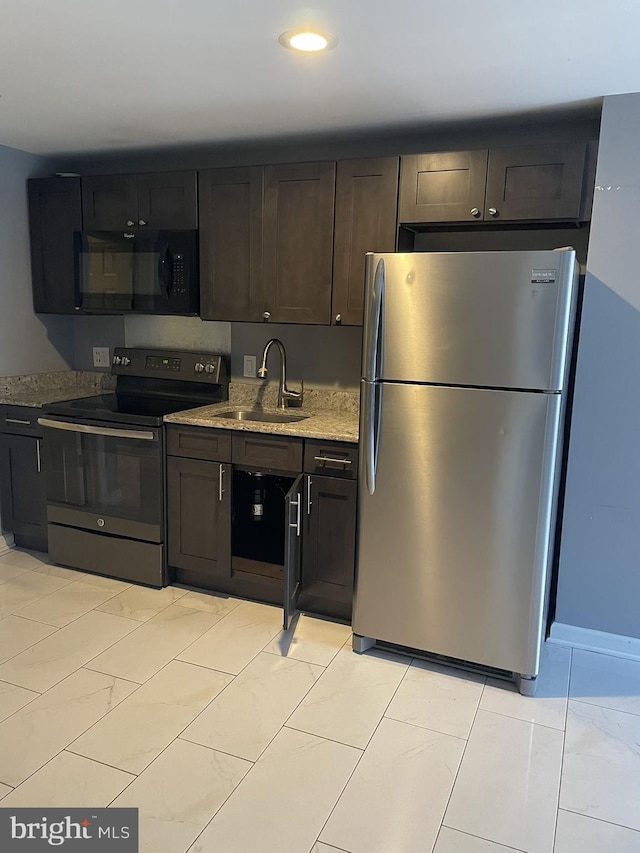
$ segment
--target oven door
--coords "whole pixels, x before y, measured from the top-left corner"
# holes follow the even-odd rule
[[[104,424],[72,422],[55,418],[43,417],[38,421],[44,428],[44,448],[47,477],[47,516],[49,522],[156,543],[164,541],[164,488],[162,430],[157,429],[111,427]]]

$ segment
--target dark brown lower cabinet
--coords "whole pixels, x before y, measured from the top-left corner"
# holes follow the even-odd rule
[[[230,495],[230,466],[223,463],[169,456],[167,464],[168,531],[168,563],[175,571],[177,580],[192,585],[214,590],[220,589],[230,578]]]
[[[231,443],[212,442],[214,431],[171,427],[167,444],[173,452],[182,447],[188,453],[230,455],[233,463],[169,455],[167,466],[168,522],[168,560],[176,581],[195,587],[284,606],[284,627],[290,627],[299,609],[347,620],[351,617],[355,558],[356,488],[354,466],[356,450],[336,445],[307,442],[308,470],[333,472],[333,476],[298,473],[303,464],[303,439],[235,432]]]
[[[11,434],[0,434],[0,508],[2,516],[2,526],[5,531],[13,534],[16,545],[42,551],[47,551],[47,534],[45,478],[42,466],[41,438],[29,435]]]
[[[305,475],[305,504],[304,513],[301,587],[298,602],[298,608],[346,620],[351,619],[354,578],[356,525],[357,485],[356,481],[327,476]]]

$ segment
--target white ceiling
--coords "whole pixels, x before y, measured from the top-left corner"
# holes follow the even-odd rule
[[[640,2],[636,0],[317,0],[315,7],[302,7],[289,0],[0,0],[0,143],[39,154],[112,151],[364,129],[398,128],[577,106],[603,95],[640,90]],[[315,24],[337,35],[340,44],[325,55],[299,55],[278,45],[278,34],[303,24]]]

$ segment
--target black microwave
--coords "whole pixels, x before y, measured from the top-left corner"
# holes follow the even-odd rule
[[[132,312],[179,315],[197,315],[199,310],[198,255],[197,231],[90,231],[76,232],[74,236],[76,281],[75,304],[77,309],[90,313],[128,313]]]

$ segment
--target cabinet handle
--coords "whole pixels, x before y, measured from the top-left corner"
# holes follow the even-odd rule
[[[264,320],[269,320],[272,312],[266,311],[262,314]]]
[[[490,207],[488,210],[489,214],[493,217],[497,216],[498,214],[498,210],[494,207]]]
[[[340,325],[342,321],[342,319],[341,314],[337,314],[335,317],[335,323],[338,325]]]
[[[141,226],[145,226],[147,223],[146,221],[141,219],[138,224]]]
[[[219,487],[218,494],[219,502],[222,502],[224,493],[223,485],[224,465],[221,463],[219,463]]]
[[[31,421],[29,420],[18,419],[14,418],[6,417],[4,422],[8,423],[20,425],[31,426]]]
[[[314,460],[323,463],[328,462],[337,464],[352,465],[352,460],[345,458],[339,458],[341,459],[325,456],[314,456]]]
[[[301,533],[301,508],[300,506],[301,502],[300,495],[298,492],[297,496],[298,500],[290,502],[290,506],[296,506],[296,523],[289,523],[289,526],[296,529],[296,534],[298,538]]]
[[[311,515],[311,508],[312,504],[311,497],[311,489],[312,481],[310,475],[307,475],[307,515]]]
[[[36,439],[37,464],[37,472],[40,473],[42,469],[41,460],[40,439]]]
[[[480,217],[481,213],[480,209],[476,207],[472,207],[474,208],[471,208],[470,213],[472,216],[477,218]]]
[[[135,222],[132,220],[127,220],[126,224],[129,228],[130,227],[134,226]]]

